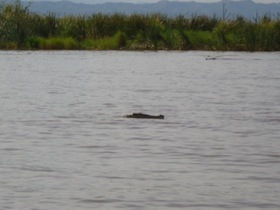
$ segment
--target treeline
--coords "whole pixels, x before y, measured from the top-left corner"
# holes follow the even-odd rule
[[[58,17],[54,14],[42,15],[31,13],[28,8],[21,5],[20,0],[12,4],[4,4],[0,5],[0,49],[77,49],[100,50],[221,50],[244,51],[280,51],[280,21],[267,16],[253,20],[247,20],[242,17],[238,17],[228,20],[223,20],[215,17],[197,16],[188,17],[182,16],[171,18],[161,14],[145,15],[138,14],[132,15],[114,14],[110,15],[98,14],[94,14],[90,16],[72,16]]]

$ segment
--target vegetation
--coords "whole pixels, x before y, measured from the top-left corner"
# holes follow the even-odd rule
[[[114,14],[110,15],[98,14],[94,14],[90,16],[72,16],[58,17],[54,14],[42,15],[31,13],[27,7],[23,7],[19,0],[11,4],[0,5],[0,49],[34,49],[38,50],[49,49],[75,49],[98,50],[208,50],[259,51],[280,51],[280,20],[266,16],[253,20],[248,20],[238,16],[234,19],[220,19],[216,17],[196,16],[189,17],[181,16],[171,18],[161,14],[145,15],[138,14],[132,15]]]

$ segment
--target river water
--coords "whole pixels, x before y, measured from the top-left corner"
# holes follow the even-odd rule
[[[94,209],[102,210],[125,209],[146,209],[280,209],[280,53],[202,52],[123,52],[107,51],[103,52],[81,51],[0,51],[0,209],[42,210],[57,209],[61,210]],[[165,120],[137,119],[124,118],[123,115],[139,112],[157,115],[161,114],[165,115]]]

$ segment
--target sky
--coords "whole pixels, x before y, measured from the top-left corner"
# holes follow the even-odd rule
[[[97,3],[114,2],[122,2],[139,3],[151,3],[161,1],[159,0],[68,0],[77,3]],[[191,1],[202,2],[214,2],[223,1],[221,0],[168,0],[171,1],[182,1],[187,2]],[[259,3],[280,3],[280,0],[253,0],[254,2]],[[31,2],[41,1],[43,0],[31,0]],[[61,0],[46,0],[49,1],[63,1]]]

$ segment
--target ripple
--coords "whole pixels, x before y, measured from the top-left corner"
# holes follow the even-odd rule
[[[25,166],[21,167],[12,167],[15,169],[24,171],[37,172],[46,172],[48,173],[59,172],[59,170],[53,169],[48,167],[36,166]]]
[[[6,151],[10,151],[11,152],[16,151],[20,151],[23,149],[17,148],[4,148],[0,150]]]
[[[280,177],[278,178],[274,177],[262,176],[264,177],[256,176],[249,176],[245,178],[244,179],[244,180],[259,181],[269,183],[280,183]]]
[[[115,199],[82,199],[78,202],[85,203],[105,203],[103,204],[108,203],[116,203],[123,202],[123,200]]]

